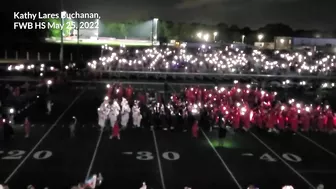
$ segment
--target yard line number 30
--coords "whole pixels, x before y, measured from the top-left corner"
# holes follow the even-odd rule
[[[6,155],[5,155],[0,159],[5,160],[19,160],[23,158],[26,153],[26,151],[20,150],[11,150],[13,151],[8,151]],[[50,158],[52,156],[52,152],[51,151],[43,150],[42,151],[38,151],[34,153],[33,154],[33,158],[37,160],[44,160]],[[2,151],[0,151],[0,154],[5,153]]]
[[[137,154],[136,159],[141,160],[153,160],[154,158],[153,153],[148,151],[141,151],[137,152]],[[162,152],[162,157],[167,160],[174,161],[172,160],[177,160],[181,157],[180,156],[177,152],[168,151],[163,153]]]

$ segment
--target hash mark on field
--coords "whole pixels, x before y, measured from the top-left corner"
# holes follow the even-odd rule
[[[132,155],[134,153],[132,152],[123,152],[123,154],[128,155]]]
[[[299,172],[303,173],[307,173],[310,174],[308,173],[317,174],[336,174],[336,170],[300,170]]]

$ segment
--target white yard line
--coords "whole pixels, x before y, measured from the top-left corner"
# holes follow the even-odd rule
[[[294,168],[288,163],[279,156],[281,155],[279,155],[270,147],[257,136],[254,133],[250,132],[250,134],[266,148],[284,164],[294,173],[299,177],[308,185],[313,189],[316,189],[316,187],[311,183],[302,175]]]
[[[298,171],[302,173],[306,173],[321,174],[336,174],[336,170],[300,170]]]
[[[223,166],[224,166],[226,170],[230,175],[232,179],[235,183],[236,185],[239,189],[243,189],[243,188],[234,175],[226,163],[220,155],[216,149],[212,144],[210,140],[207,136],[203,130],[204,129],[200,129],[200,130],[205,137],[211,147],[221,162]]]
[[[30,151],[26,156],[20,163],[12,172],[6,179],[4,183],[8,183],[9,181],[17,172],[23,165],[36,149],[43,141],[56,126],[57,124],[62,118],[66,113],[74,104],[81,96],[85,91],[84,89],[83,91],[78,94],[77,96],[63,112],[54,123],[47,131],[42,137]]]
[[[159,168],[160,175],[161,179],[162,189],[166,189],[164,179],[162,167],[161,162],[161,157],[159,151],[157,142],[156,137],[155,130],[153,129],[151,129],[152,131],[154,143],[155,146],[157,159]]]
[[[298,133],[298,135],[310,142],[315,145],[319,148],[321,149],[332,156],[336,159],[336,154],[334,153],[322,146],[312,139],[306,136],[301,133]]]
[[[87,180],[89,177],[94,163],[99,147],[103,133],[104,130],[102,129],[101,128],[100,132],[97,142],[92,158],[89,166],[85,180]]]

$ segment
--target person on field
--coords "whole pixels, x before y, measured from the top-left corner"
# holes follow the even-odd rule
[[[142,189],[147,189],[147,186],[145,182],[143,182],[141,187],[139,188]]]
[[[47,102],[47,115],[50,115],[52,110],[53,103],[49,100]]]
[[[24,123],[25,138],[29,138],[31,129],[31,124],[28,118],[29,117],[26,117]]]
[[[224,145],[224,141],[227,133],[227,130],[226,125],[224,120],[220,122],[219,127],[218,135],[219,141],[219,146],[223,146]],[[223,117],[222,119],[224,119]]]
[[[122,129],[126,129],[126,128],[128,124],[130,114],[131,110],[127,100],[124,97],[121,104],[122,108],[121,106],[121,123]]]
[[[199,134],[199,130],[198,121],[195,121],[192,127],[192,137],[194,138],[198,138]]]
[[[133,126],[133,127],[138,128],[140,128],[141,124],[142,117],[139,105],[138,106],[138,101],[135,101],[133,106],[132,109]]]
[[[112,136],[111,134],[110,139],[117,138],[119,141],[120,139],[120,130],[119,126],[117,122],[116,121],[112,129]]]
[[[70,133],[70,137],[75,137],[76,125],[77,123],[77,119],[74,115],[73,117],[73,121],[72,122],[69,126]]]

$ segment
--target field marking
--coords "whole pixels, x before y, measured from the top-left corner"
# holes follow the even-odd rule
[[[161,162],[161,157],[159,151],[156,137],[155,130],[153,129],[151,129],[153,136],[154,143],[156,151],[157,158],[158,162],[159,170],[161,179],[162,189],[166,189],[165,185],[163,172]]]
[[[133,152],[123,152],[123,154],[128,155],[133,155]]]
[[[334,153],[322,146],[312,139],[306,136],[301,133],[298,133],[298,135],[310,142],[316,146],[332,156],[336,159],[336,154]]]
[[[299,172],[304,173],[310,174],[308,173],[317,174],[336,174],[336,170],[299,170]]]
[[[310,187],[314,189],[316,189],[316,187],[312,184],[294,168],[291,165],[281,158],[281,156],[279,155],[271,148],[257,136],[254,133],[250,132],[251,135],[265,147],[274,155],[293,172],[305,182]]]
[[[97,142],[92,158],[88,169],[87,174],[85,178],[86,181],[89,178],[94,162],[96,158],[96,157],[99,147],[103,133],[103,131],[105,130],[101,129],[100,132]]]
[[[63,112],[57,119],[54,123],[47,131],[37,143],[31,150],[27,155],[20,163],[12,172],[6,179],[4,182],[5,184],[9,182],[9,181],[19,169],[26,161],[36,149],[49,134],[57,124],[62,118],[65,114],[74,104],[82,95],[85,91],[86,90],[82,90],[77,96]]]
[[[223,166],[224,166],[226,170],[230,175],[232,179],[235,183],[239,189],[243,189],[243,188],[235,177],[231,170],[230,170],[228,166],[222,158],[218,152],[212,144],[210,140],[207,136],[203,130],[204,129],[200,129],[200,130],[205,137],[211,147],[221,162]]]

